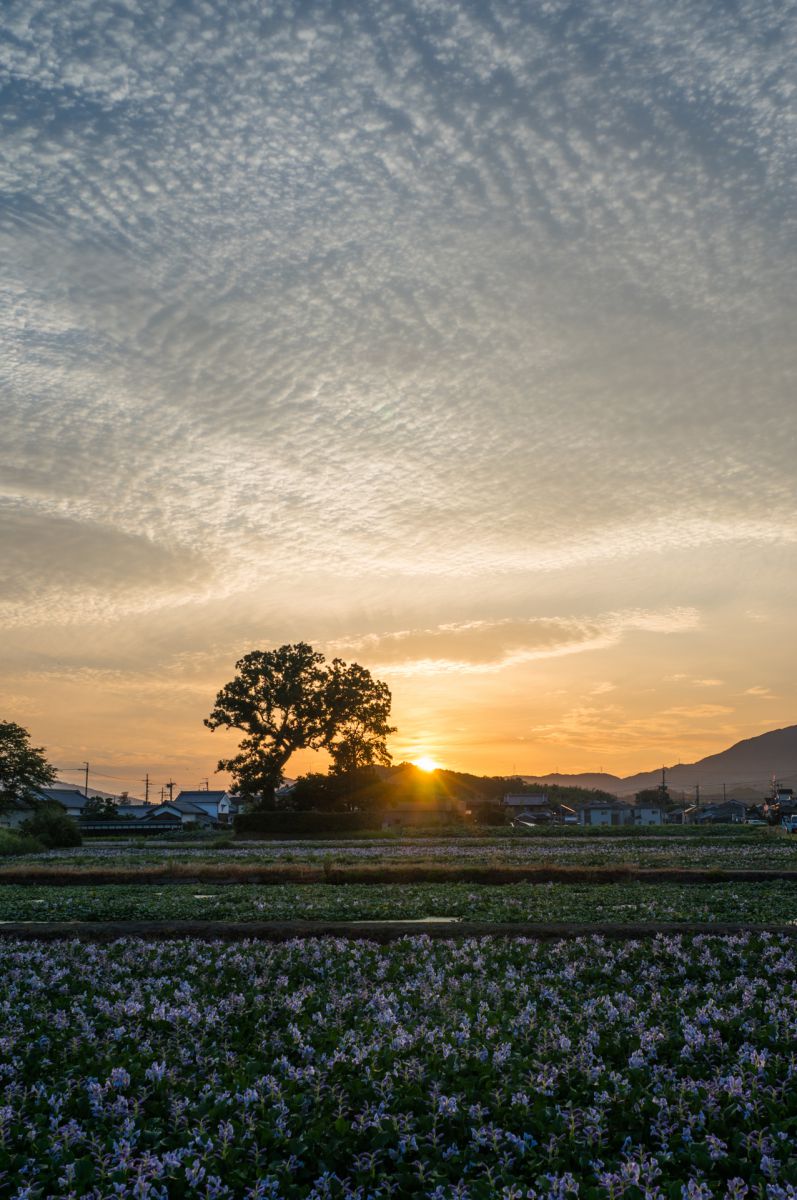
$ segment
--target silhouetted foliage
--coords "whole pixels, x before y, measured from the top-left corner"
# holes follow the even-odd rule
[[[369,812],[379,808],[384,804],[385,785],[378,773],[372,767],[366,766],[344,773],[308,773],[297,780],[288,798],[290,808],[297,811],[338,812]]]
[[[223,727],[244,732],[237,755],[219,761],[217,769],[229,771],[233,777],[233,788],[252,808],[275,809],[275,793],[283,778],[284,767],[296,750],[326,748],[332,755],[334,772],[345,773],[372,764],[390,762],[384,739],[394,730],[387,724],[390,706],[390,691],[364,668],[335,659],[331,665],[307,643],[295,643],[267,651],[252,651],[236,663],[236,677],[218,693],[214,707],[204,724],[212,730]]]
[[[311,837],[327,834],[341,836],[373,827],[374,818],[368,814],[359,812],[273,811],[254,811],[236,815],[234,822],[236,833],[278,837]]]
[[[28,834],[24,834],[16,830],[11,830],[0,828],[0,858],[40,852],[43,848],[42,844],[35,838]]]
[[[660,786],[653,788],[647,788],[640,791],[635,794],[635,800],[638,805],[661,805],[666,806],[670,801],[669,793],[666,787]]]
[[[81,846],[82,840],[77,822],[67,815],[57,803],[45,803],[33,815],[21,825],[21,831],[35,838],[48,849]]]
[[[552,808],[562,804],[573,807],[586,803],[615,803],[618,796],[600,789],[590,789],[577,786],[551,785],[542,781],[538,783],[527,784],[516,790],[518,794],[536,794],[545,793]],[[516,791],[513,786],[512,791]]]
[[[377,765],[388,766],[392,757],[386,749],[386,738],[396,730],[389,722],[392,695],[385,683],[374,679],[367,669],[356,663],[348,665],[336,657],[330,666],[326,687],[326,695],[332,731],[325,744],[332,759],[332,772],[337,775],[348,776],[361,769]]]
[[[0,805],[3,797],[18,800],[30,800],[36,789],[48,786],[56,779],[55,769],[45,759],[43,748],[30,746],[30,733],[23,727],[13,722],[3,721],[0,725]]]
[[[90,820],[102,820],[115,819],[118,815],[118,810],[116,802],[109,797],[95,796],[89,799],[83,808],[83,818]]]

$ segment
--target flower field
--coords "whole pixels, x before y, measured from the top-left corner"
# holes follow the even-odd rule
[[[143,1200],[356,1197],[493,1198],[700,1200],[785,1200],[796,1196],[797,1070],[793,1034],[797,1019],[797,956],[793,947],[771,935],[609,942],[596,938],[542,945],[524,940],[476,939],[456,943],[409,937],[387,947],[335,939],[227,946],[216,943],[0,944],[0,1194],[20,1200],[42,1197],[133,1197]]]
[[[719,836],[708,830],[668,832],[667,837],[654,831],[635,837],[614,834],[477,838],[364,839],[357,841],[276,841],[236,844],[220,849],[175,844],[167,847],[139,846],[123,842],[112,845],[91,845],[18,857],[16,863],[71,866],[133,866],[166,865],[172,862],[265,864],[272,863],[344,864],[434,862],[489,865],[537,864],[542,865],[606,866],[622,864],[644,867],[700,867],[732,869],[797,869],[797,839],[769,829],[742,829]]]
[[[119,920],[339,920],[418,919],[426,917],[452,917],[476,921],[616,923],[630,922],[715,921],[768,924],[797,922],[797,884],[784,880],[764,883],[652,884],[635,882],[603,884],[524,883],[493,886],[462,883],[358,885],[299,884],[205,886],[174,884],[161,888],[145,885],[51,886],[0,885],[0,921]]]

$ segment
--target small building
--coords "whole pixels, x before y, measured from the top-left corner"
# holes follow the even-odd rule
[[[548,796],[544,793],[527,794],[519,793],[508,793],[503,796],[502,803],[505,808],[512,810],[513,815],[523,812],[529,812],[538,811],[549,807]]]
[[[49,787],[51,788],[37,788],[33,790],[34,798],[47,803],[56,803],[64,809],[67,815],[77,820],[83,816],[83,810],[91,798],[86,796],[77,789]]]
[[[141,826],[157,823],[161,827],[185,828],[190,827],[211,828],[214,822],[212,818],[203,808],[191,802],[179,799],[152,806],[146,816],[141,819]]]
[[[578,806],[578,824],[586,826],[623,826],[633,824],[633,808],[624,802],[594,801]]]
[[[216,825],[230,825],[232,818],[239,810],[239,804],[237,799],[224,790],[192,790],[180,792],[176,802],[185,802],[202,809]]]
[[[157,806],[151,803],[141,802],[136,803],[128,802],[121,802],[115,805],[115,818],[126,821],[135,820],[140,820],[147,816]]]
[[[740,801],[731,800],[698,808],[694,816],[695,823],[699,824],[722,823],[744,823],[747,816],[747,806]]]
[[[633,805],[632,812],[632,824],[639,826],[644,826],[661,825],[665,823],[666,815],[666,811],[664,805],[650,802],[644,802]]]
[[[0,797],[0,828],[17,829],[28,819],[34,815],[35,808],[27,801],[6,795]]]
[[[520,825],[549,824],[556,820],[556,814],[549,804],[547,794],[541,793],[532,794],[508,793],[502,799],[502,806],[511,818]]]

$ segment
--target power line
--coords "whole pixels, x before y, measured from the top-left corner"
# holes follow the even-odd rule
[[[115,779],[124,782],[130,782],[134,777],[121,777],[102,772],[92,768],[91,774],[96,777]],[[85,772],[85,763],[78,767],[55,767],[57,771],[63,773],[81,773]]]

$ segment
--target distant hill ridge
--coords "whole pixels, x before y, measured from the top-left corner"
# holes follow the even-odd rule
[[[677,764],[665,768],[667,783],[672,793],[692,793],[695,785],[699,785],[704,798],[711,794],[721,794],[723,783],[729,794],[744,800],[749,795],[761,796],[768,792],[773,774],[781,784],[797,788],[797,724],[743,740],[722,751],[690,764]],[[661,767],[622,778],[608,773],[524,775],[523,780],[528,783],[596,788],[621,796],[628,796],[646,788],[655,787],[661,782]]]

